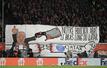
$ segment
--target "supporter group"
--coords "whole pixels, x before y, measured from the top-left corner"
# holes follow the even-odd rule
[[[105,0],[72,0],[4,0],[3,5],[4,3],[4,25],[3,27],[1,23],[0,26],[0,31],[2,36],[0,40],[5,42],[4,37],[5,39],[5,29],[3,32],[3,28],[7,27],[6,26],[6,25],[19,24],[38,24],[47,25],[62,26],[66,26],[83,27],[93,27],[97,26],[99,27],[100,35],[100,43],[106,43],[107,41],[107,1]],[[0,53],[0,57],[24,57],[20,50],[16,51],[12,49],[8,49],[10,50],[1,50]],[[32,50],[33,49],[28,48],[25,52],[28,58],[29,57],[34,57]],[[85,50],[84,52],[76,54],[81,58],[89,58]],[[94,58],[102,58],[102,56],[99,56],[97,52],[94,53]],[[66,56],[67,58],[67,54],[66,52],[64,53]],[[0,17],[0,22],[2,18],[3,17]],[[40,55],[36,56],[39,57],[40,57]],[[107,57],[107,56],[103,56],[103,57]],[[41,48],[39,47],[38,47],[39,49]]]
[[[106,37],[107,31],[107,12],[106,14],[107,10],[107,4],[106,0],[81,0],[83,1],[77,0],[5,0],[4,3],[4,13],[5,19],[4,17],[5,21],[4,19],[5,24],[14,24],[12,23],[19,24],[39,24],[52,25],[63,26],[61,25],[74,26],[86,26],[84,27],[91,26],[99,26],[100,28],[100,38],[101,36],[100,42],[106,42],[107,36]]]

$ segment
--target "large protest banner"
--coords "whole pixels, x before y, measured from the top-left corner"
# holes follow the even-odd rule
[[[71,51],[74,57],[78,54],[76,53],[80,53],[86,50],[86,51],[90,53],[93,49],[95,46],[95,44],[99,42],[99,27],[95,26],[97,27],[81,27],[65,26],[58,26],[42,25],[6,25],[5,32],[5,38],[6,50],[11,48],[13,41],[14,43],[13,36],[12,37],[14,31],[15,32],[14,30],[16,30],[18,35],[19,32],[21,32],[25,34],[25,38],[35,37],[32,39],[34,40],[27,42],[29,43],[29,47],[31,48],[33,52],[41,52],[41,56],[46,57],[58,57],[62,56],[63,57],[67,57],[64,54],[64,52]],[[62,52],[60,53],[55,53],[57,52]],[[45,49],[46,51],[46,52],[44,51]],[[38,36],[35,36],[36,35]],[[54,53],[51,53],[52,52]]]
[[[6,44],[12,44],[13,41],[12,36],[12,28],[15,26],[16,26],[16,27],[20,33],[20,31],[21,31],[25,32],[26,36],[26,38],[34,36],[34,35],[40,33],[40,32],[44,32],[47,34],[40,36],[42,37],[36,38],[36,40],[30,42],[33,43],[40,43],[38,42],[44,43],[42,42],[49,43],[72,43],[70,42],[77,43],[86,43],[90,41],[93,41],[97,43],[99,42],[99,27],[80,27],[64,26],[56,26],[42,25],[7,25],[5,29],[5,36]]]

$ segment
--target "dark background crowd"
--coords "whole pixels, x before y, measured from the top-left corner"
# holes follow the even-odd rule
[[[4,0],[4,23],[7,24],[38,24],[51,25],[60,26],[58,25],[62,26],[66,25],[69,26],[86,26],[84,27],[91,26],[99,26],[100,28],[100,42],[107,42],[107,0]]]
[[[14,57],[18,58],[18,57],[22,58],[29,57],[29,58],[34,57],[33,54],[32,49],[27,50],[27,54],[25,56],[24,52],[23,55],[20,50],[16,51],[14,49],[14,51],[10,49],[6,50],[0,50],[0,58],[3,57]]]
[[[0,41],[2,41],[2,23],[1,25],[2,21],[2,0],[0,0]]]
[[[2,16],[2,0],[0,0],[0,20]]]

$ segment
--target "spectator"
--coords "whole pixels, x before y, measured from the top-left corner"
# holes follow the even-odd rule
[[[94,54],[94,58],[98,58],[98,53],[97,50]]]
[[[6,54],[5,50],[1,50],[0,53],[0,57],[6,57],[7,54]]]
[[[28,57],[33,57],[33,54],[32,49],[29,49],[28,53]]]
[[[83,58],[88,58],[87,52],[85,50],[82,54]]]
[[[78,58],[82,58],[82,55],[79,53],[77,54]]]
[[[20,51],[14,51],[13,53],[13,57],[21,57]]]

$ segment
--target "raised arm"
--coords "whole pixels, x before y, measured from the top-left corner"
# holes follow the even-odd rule
[[[35,35],[31,37],[25,39],[25,43],[28,43],[30,41],[36,40],[36,38],[40,38],[41,36],[47,34],[44,32],[37,32],[39,33],[35,33]]]
[[[17,36],[18,30],[15,25],[12,29],[12,36],[13,40],[12,47],[10,49],[12,52],[14,47],[15,46],[17,41]]]
[[[36,37],[34,36],[30,37],[25,39],[25,43],[27,43],[31,41],[36,40]]]
[[[12,29],[12,34],[13,42],[17,42],[17,36],[18,30],[15,25]]]

